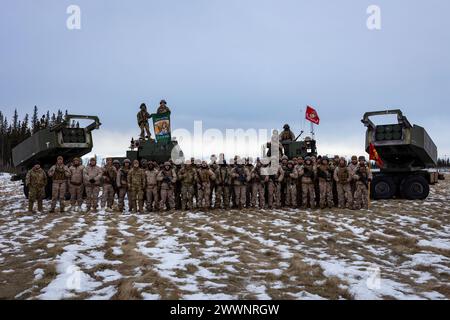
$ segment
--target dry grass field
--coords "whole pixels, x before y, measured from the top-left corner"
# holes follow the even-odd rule
[[[425,201],[411,201],[395,200],[374,202],[370,211],[330,210],[326,211],[270,210],[167,212],[142,215],[100,212],[96,214],[74,213],[30,215],[26,213],[26,204],[20,183],[10,181],[9,174],[0,174],[0,299],[450,299],[450,178],[432,187],[431,196]]]

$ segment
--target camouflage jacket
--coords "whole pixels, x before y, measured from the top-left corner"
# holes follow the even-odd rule
[[[102,174],[103,172],[101,168],[97,166],[93,166],[89,165],[84,168],[83,172],[83,176],[84,184],[89,186],[96,185],[94,186],[99,186],[101,181]],[[92,180],[93,182],[90,181]]]
[[[146,179],[145,174],[143,169],[139,168],[132,168],[128,173],[127,177],[128,183],[128,187],[134,189],[144,189],[145,187],[145,181]]]
[[[148,123],[148,121],[151,117],[151,116],[147,111],[143,110],[142,110],[137,113],[137,119],[138,125],[141,125],[143,123]]]
[[[39,170],[32,169],[28,171],[26,176],[25,183],[29,188],[44,188],[47,184],[47,176],[44,170],[40,168]]]
[[[231,171],[231,175],[233,179],[233,184],[236,186],[240,186],[245,185],[250,181],[251,177],[251,175],[248,169],[244,166],[240,167],[236,166]]]
[[[162,183],[161,184],[161,189],[166,189],[164,190],[170,189],[172,188],[177,180],[177,176],[175,171],[176,170],[172,169],[167,170],[163,169],[159,173],[157,177],[158,182]]]
[[[183,167],[185,168],[180,169],[179,174],[178,172],[178,177],[182,185],[184,185],[188,186],[193,185],[197,183],[197,178],[196,169],[192,168],[193,167],[189,168]]]
[[[62,181],[67,180],[68,177],[70,177],[70,172],[67,166],[63,165],[59,166],[60,165],[54,165],[49,169],[48,173],[49,177],[51,177],[53,181]]]
[[[352,180],[352,173],[350,168],[346,167],[340,167],[340,166],[336,168],[334,172],[334,179],[337,183],[344,184],[350,183]]]
[[[72,165],[69,169],[71,175],[70,176],[69,182],[74,185],[81,185],[83,182],[83,174],[84,166],[82,165],[76,166]]]
[[[112,184],[116,182],[117,176],[117,170],[114,166],[110,165],[112,166],[106,166],[101,170],[103,170],[102,179],[104,184]]]
[[[147,187],[151,187],[156,186],[158,182],[157,179],[159,172],[157,169],[152,169],[154,170],[146,170],[145,173],[146,181],[146,185]]]
[[[216,184],[219,185],[231,185],[231,181],[232,183],[230,168],[226,166],[219,166],[215,171],[216,180]]]

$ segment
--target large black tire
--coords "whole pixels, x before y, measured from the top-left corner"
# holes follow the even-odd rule
[[[405,178],[401,184],[400,191],[403,198],[411,200],[423,200],[427,198],[429,194],[430,190],[428,181],[424,177],[420,175],[414,175]]]
[[[392,199],[395,195],[397,191],[397,187],[395,183],[393,178],[389,176],[375,176],[372,182],[372,188],[373,198],[376,199]]]

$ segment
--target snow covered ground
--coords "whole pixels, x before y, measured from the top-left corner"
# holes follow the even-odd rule
[[[446,180],[433,187],[430,197],[425,201],[405,201],[395,200],[374,202],[371,211],[332,210],[328,211],[266,210],[155,213],[143,215],[108,213],[89,214],[79,213],[28,215],[20,183],[10,181],[10,175],[0,173],[0,298],[21,299],[450,299],[450,182]]]

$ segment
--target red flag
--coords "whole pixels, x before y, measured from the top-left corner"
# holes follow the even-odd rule
[[[306,113],[305,115],[306,119],[307,120],[317,125],[319,125],[320,121],[320,119],[316,110],[313,108],[309,106],[307,106]]]
[[[384,166],[384,162],[383,161],[380,157],[375,147],[372,143],[370,143],[369,148],[370,160],[374,160],[379,168],[381,168]]]

